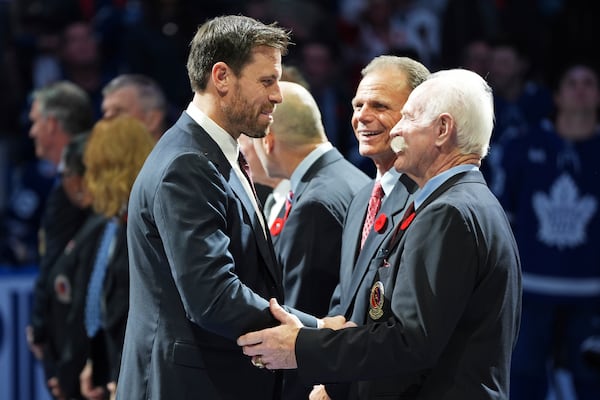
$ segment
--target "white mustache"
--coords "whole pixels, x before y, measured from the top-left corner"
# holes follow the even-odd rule
[[[398,153],[406,150],[407,145],[406,144],[405,139],[401,136],[397,136],[393,138],[392,139],[390,143],[391,148],[394,153]]]

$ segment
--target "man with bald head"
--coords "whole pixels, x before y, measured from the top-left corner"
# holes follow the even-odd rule
[[[275,108],[272,124],[266,136],[255,140],[256,151],[269,176],[291,180],[291,194],[287,202],[270,228],[277,260],[283,268],[285,301],[288,305],[316,316],[327,315],[330,298],[339,278],[340,253],[343,224],[347,208],[356,192],[369,182],[369,178],[341,155],[328,140],[322,124],[320,112],[314,99],[304,87],[295,83],[281,81],[280,85],[284,101]],[[285,383],[285,399],[307,398],[311,387],[291,384],[293,377],[287,376]]]
[[[343,157],[328,140],[322,124],[320,112],[312,95],[299,84],[281,81],[280,85],[284,100],[275,110],[272,123],[266,136],[255,140],[255,149],[269,177],[291,179],[291,206],[286,216],[286,206],[282,208],[278,218],[270,227],[276,255],[284,271],[284,284],[286,304],[317,316],[327,315],[330,295],[337,284],[343,221],[347,207],[356,192],[369,181],[367,176]],[[314,289],[318,281],[319,289]]]

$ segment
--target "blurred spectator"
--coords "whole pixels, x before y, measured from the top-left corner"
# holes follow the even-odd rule
[[[62,74],[62,78],[70,81],[76,84],[87,92],[91,99],[94,105],[95,115],[98,119],[101,115],[102,88],[106,83],[116,75],[116,71],[110,69],[104,61],[99,48],[100,44],[91,24],[84,21],[75,21],[67,25],[62,32],[60,46],[60,65]]]
[[[118,376],[129,304],[129,285],[128,256],[126,236],[127,210],[128,199],[134,180],[155,142],[147,128],[138,120],[126,115],[99,121],[93,128],[84,156],[85,174],[85,184],[91,195],[93,210],[109,219],[101,238],[96,247],[94,265],[89,271],[89,279],[84,279],[80,282],[87,285],[84,314],[85,329],[89,340],[89,360],[81,376],[81,392],[86,399],[106,395],[114,391]]]
[[[118,76],[109,82],[102,90],[103,97],[102,106],[103,118],[110,119],[122,115],[129,115],[141,121],[147,128],[155,140],[158,140],[164,132],[167,114],[167,106],[166,99],[161,89],[153,79],[139,74],[124,74]]]
[[[36,156],[50,163],[55,169],[58,165],[64,148],[75,135],[88,131],[93,124],[92,107],[89,98],[82,89],[70,82],[58,82],[34,92],[33,101],[29,115],[31,121],[30,136],[34,139]],[[44,213],[40,224],[39,245],[39,272],[35,285],[31,324],[27,330],[27,338],[32,350],[37,357],[41,358],[41,347],[46,342],[48,317],[45,312],[49,294],[46,290],[50,268],[83,222],[85,212],[70,202],[58,176],[44,206]]]
[[[504,143],[511,139],[524,134],[531,128],[537,127],[541,120],[549,116],[553,108],[551,92],[544,85],[530,79],[530,67],[529,60],[520,44],[509,39],[499,41],[494,44],[492,49],[489,75],[488,79],[494,93],[495,124],[488,156],[482,163],[482,170],[492,191],[497,195],[501,195],[506,185],[510,184],[498,164],[502,158],[504,149]]]
[[[105,221],[103,217],[91,211],[91,198],[84,186],[84,174],[83,155],[89,134],[80,134],[73,138],[65,148],[60,166],[61,182],[66,193],[72,203],[86,212],[85,221],[65,247],[49,271],[46,290],[49,294],[45,312],[48,316],[47,340],[44,349],[44,367],[48,386],[55,399],[81,399],[79,387],[79,374],[85,363],[88,351],[87,341],[83,321],[83,309],[86,287],[78,278],[82,275],[88,275],[92,265],[95,245]]]
[[[550,21],[551,29],[548,35],[549,42],[545,49],[543,64],[537,65],[542,72],[550,72],[550,76],[555,75],[557,67],[556,62],[556,50],[560,48],[561,58],[568,59],[585,55],[596,68],[600,68],[600,53],[597,48],[597,39],[600,35],[600,2],[592,2],[584,0],[556,0],[555,9],[547,6],[554,2],[540,2],[548,7],[545,11]]]
[[[187,72],[185,68],[188,46],[198,24],[208,17],[208,13],[217,6],[206,3],[200,7],[194,2],[181,0],[165,1],[159,0],[137,1],[130,1],[128,3],[128,15],[124,34],[121,40],[122,54],[129,73],[142,74],[156,81],[163,90],[167,100],[169,119],[175,119],[179,115],[171,115],[176,113],[187,105],[192,95],[191,89],[187,80]]]
[[[496,2],[484,0],[448,0],[445,8],[441,16],[441,28],[440,32],[441,40],[441,67],[455,67],[460,65],[462,50],[468,43],[476,38],[485,38],[487,39],[495,37],[499,34],[500,30],[499,12],[496,6]]]
[[[440,51],[439,24],[438,18],[431,10],[419,6],[415,0],[368,0],[364,2],[360,13],[355,21],[350,21],[358,26],[359,64],[364,65],[373,58],[379,55],[394,53],[401,50],[413,49],[424,63],[429,66],[436,62]]]
[[[544,399],[550,386],[549,378],[558,367],[571,373],[578,400],[600,399],[600,380],[597,372],[583,363],[580,346],[587,337],[600,334],[600,251],[598,245],[600,238],[600,186],[598,182],[600,137],[598,108],[600,104],[600,85],[597,72],[586,65],[575,65],[566,69],[560,78],[554,94],[556,114],[552,121],[547,120],[527,134],[512,140],[507,144],[501,164],[506,174],[506,186],[500,199],[511,221],[520,252],[523,274],[523,305],[521,330],[513,356],[511,383],[511,399],[520,400]]]
[[[351,95],[346,86],[344,81],[340,80],[339,53],[334,44],[323,40],[312,39],[305,42],[300,50],[301,56],[300,68],[307,81],[310,92],[314,97],[321,112],[323,123],[329,139],[336,148],[355,165],[366,168],[369,173],[369,166],[358,153],[357,145],[349,122],[352,113],[351,102]]]
[[[470,41],[466,44],[461,53],[461,58],[458,67],[467,69],[477,73],[485,79],[487,80],[490,72],[490,66],[492,53],[492,49],[489,43],[485,39],[479,38]]]
[[[44,208],[45,203],[49,193],[54,186],[56,169],[50,162],[36,159],[30,148],[28,141],[15,139],[4,142],[6,146],[3,150],[1,163],[5,163],[5,174],[1,177],[6,180],[6,205],[0,216],[0,263],[16,267],[38,264],[38,231]]]

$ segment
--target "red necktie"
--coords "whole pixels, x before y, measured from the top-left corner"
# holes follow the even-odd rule
[[[363,246],[370,231],[372,227],[376,216],[380,208],[382,199],[384,195],[384,192],[382,188],[381,184],[378,180],[377,182],[375,182],[369,202],[366,216],[363,227],[361,241],[361,250]]]
[[[271,235],[275,236],[280,234],[287,219],[291,209],[294,193],[290,190],[286,198],[285,209],[283,217],[276,218],[270,228]]]

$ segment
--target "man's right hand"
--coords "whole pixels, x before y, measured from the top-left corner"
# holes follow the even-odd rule
[[[36,359],[41,360],[42,360],[43,356],[43,345],[38,343],[34,343],[34,338],[33,327],[29,325],[26,328],[26,333],[25,331],[27,343],[30,350],[32,352]]]
[[[324,385],[314,385],[313,389],[309,395],[309,400],[331,400],[331,399],[327,393]]]

